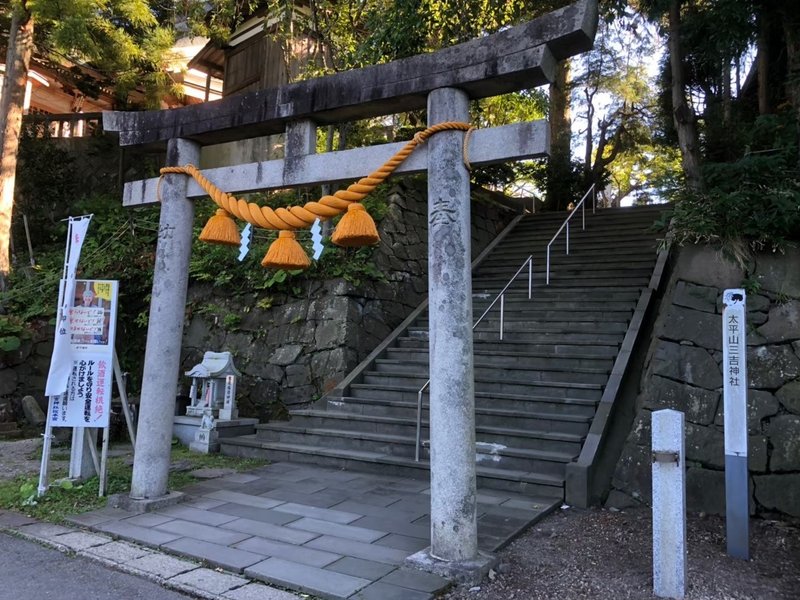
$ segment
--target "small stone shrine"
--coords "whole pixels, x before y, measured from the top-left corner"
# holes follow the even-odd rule
[[[216,352],[206,351],[202,361],[184,374],[192,378],[192,382],[189,395],[190,403],[186,411],[187,416],[201,417],[210,413],[214,419],[227,420],[237,419],[238,415],[235,396],[237,378],[242,375],[234,366],[231,352]]]
[[[205,453],[219,451],[219,438],[251,434],[259,420],[254,418],[239,418],[236,402],[236,389],[237,381],[241,374],[235,367],[231,352],[218,352],[206,351],[201,362],[184,374],[191,379],[189,402],[185,415],[175,415],[173,423],[173,435],[193,450]]]

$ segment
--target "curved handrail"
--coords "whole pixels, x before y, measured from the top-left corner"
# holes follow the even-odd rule
[[[582,230],[585,230],[585,199],[592,193],[593,204],[592,209],[593,214],[596,209],[596,194],[594,194],[596,184],[592,184],[576,206],[572,210],[548,244],[546,248],[546,285],[549,285],[550,265],[550,250],[551,246],[565,228],[566,226],[566,254],[569,255],[569,222],[580,207],[582,210]]]
[[[504,299],[505,293],[527,265],[528,267],[528,299],[532,299],[533,267],[533,255],[530,255],[522,264],[501,291],[497,294],[493,300],[473,325],[472,330],[474,330],[496,304],[499,300],[501,305],[499,338],[502,340],[504,331]],[[419,462],[420,457],[422,400],[424,391],[430,386],[430,377],[418,391],[417,398],[416,439],[415,456],[415,461]],[[429,343],[429,353],[430,351],[430,341]]]

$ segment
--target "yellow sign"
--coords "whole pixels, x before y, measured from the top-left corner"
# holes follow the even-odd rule
[[[112,292],[112,286],[110,282],[94,282],[93,287],[96,296],[104,300],[110,301]]]

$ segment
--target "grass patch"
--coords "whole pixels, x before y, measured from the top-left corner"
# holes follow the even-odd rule
[[[94,477],[81,484],[74,484],[68,480],[63,480],[67,473],[62,468],[52,471],[50,488],[43,497],[37,499],[38,476],[20,476],[11,480],[0,481],[0,509],[13,510],[44,521],[63,523],[68,516],[101,508],[106,505],[107,497],[98,497],[99,477]],[[188,473],[193,470],[203,468],[226,468],[238,471],[248,470],[268,464],[265,460],[235,458],[214,454],[207,455],[190,452],[186,447],[175,445],[171,452],[172,469],[169,474],[168,486],[169,490],[178,490],[198,480]],[[127,493],[130,489],[132,466],[126,462],[130,457],[113,457],[108,460],[107,494]]]

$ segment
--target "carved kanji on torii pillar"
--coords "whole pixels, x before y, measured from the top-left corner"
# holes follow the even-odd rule
[[[121,146],[167,145],[167,165],[178,166],[198,162],[201,146],[286,132],[284,159],[207,169],[202,174],[224,191],[233,193],[351,181],[364,176],[399,150],[401,143],[315,155],[315,127],[425,108],[431,125],[445,121],[468,121],[468,101],[540,86],[552,80],[557,62],[591,48],[597,24],[597,0],[584,0],[520,26],[433,53],[174,110],[131,113],[104,113],[104,130],[118,132]],[[462,158],[464,132],[448,131],[437,134],[396,169],[398,173],[428,172],[429,188],[429,291],[430,313],[431,548],[411,557],[415,565],[466,581],[477,581],[492,561],[477,551],[474,386],[472,362],[469,177]],[[161,215],[140,407],[140,425],[129,506],[143,510],[166,499],[173,408],[178,377],[194,201],[207,193],[184,174],[169,174],[161,187]],[[539,121],[474,131],[467,152],[472,166],[547,156],[549,143],[546,123]],[[123,201],[127,207],[157,202],[156,178],[126,183]]]

